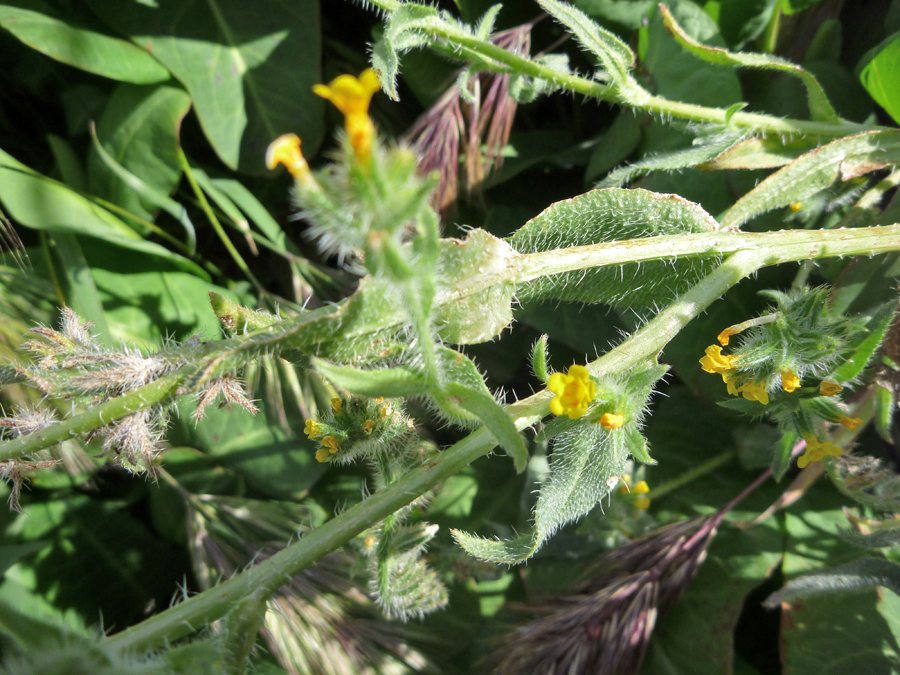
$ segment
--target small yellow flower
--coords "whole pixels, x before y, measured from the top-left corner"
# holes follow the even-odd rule
[[[321,426],[313,419],[307,419],[305,425],[305,433],[309,439],[313,439],[316,436],[320,435],[322,432]]]
[[[790,369],[781,370],[782,389],[787,393],[791,393],[796,389],[800,387],[801,383],[797,375]]]
[[[635,485],[632,491],[635,495],[645,494],[649,492],[649,487],[646,481],[641,480]],[[633,500],[632,504],[636,509],[645,510],[649,508],[651,499],[644,497],[637,499]]]
[[[722,373],[723,380],[727,386],[727,394],[734,396],[738,396],[740,392],[740,388],[738,384],[740,380],[740,376],[732,375],[726,375],[726,373]]]
[[[375,422],[372,420],[366,420],[362,426],[363,430],[366,434],[370,434],[375,426]]]
[[[791,211],[796,213],[800,211],[801,210],[803,206],[803,202],[795,202],[790,205],[790,207]]]
[[[296,181],[308,187],[312,186],[315,182],[309,167],[301,151],[301,139],[293,133],[280,136],[268,146],[266,153],[266,165],[269,170],[274,170],[280,164],[284,164],[287,169]]]
[[[734,327],[730,327],[723,330],[717,337],[717,339],[722,346],[727,346],[729,343],[730,337],[740,332],[740,331],[734,329]]]
[[[741,386],[738,390],[746,400],[757,401],[766,406],[769,402],[769,397],[762,383],[749,383]]]
[[[368,114],[369,105],[373,96],[381,87],[378,77],[373,70],[367,69],[357,78],[350,75],[341,75],[327,85],[318,84],[313,87],[313,92],[334,104],[345,117],[345,129],[357,158],[364,164],[368,162],[374,136],[374,126]]]
[[[550,410],[556,416],[567,415],[571,419],[579,419],[586,411],[589,404],[594,398],[596,393],[596,387],[586,368],[579,365],[573,365],[569,369],[567,374],[555,373],[548,379],[548,389],[556,395],[549,404]]]
[[[820,461],[826,456],[839,456],[843,453],[842,449],[837,447],[831,442],[821,442],[814,436],[805,433],[803,437],[807,444],[806,451],[797,461],[797,466],[802,469],[812,462],[816,462]]]
[[[843,387],[839,383],[832,381],[826,381],[821,382],[819,390],[821,395],[826,396],[834,396],[838,394],[842,391]]]
[[[336,414],[341,414],[342,410],[342,399],[337,397],[331,399],[331,403],[333,410]]]
[[[385,403],[379,406],[379,411],[381,420],[384,420],[391,416],[393,411],[390,403]],[[383,401],[383,398],[380,399]]]
[[[705,351],[705,356],[699,361],[704,371],[710,373],[721,373],[735,369],[735,365],[736,357],[732,355],[721,355],[722,348],[717,345],[711,345]]]
[[[327,449],[330,454],[334,454],[338,452],[338,448],[340,441],[339,439],[332,436],[327,436],[322,439],[323,447],[325,449]]]
[[[850,418],[846,416],[842,416],[836,421],[848,429],[852,431],[858,428],[864,421],[860,418]]]
[[[601,427],[611,430],[621,428],[625,423],[624,414],[604,413],[601,418],[599,424],[600,422]]]
[[[327,448],[321,446],[317,451],[315,457],[318,462],[323,463],[326,461],[329,456],[329,452]]]

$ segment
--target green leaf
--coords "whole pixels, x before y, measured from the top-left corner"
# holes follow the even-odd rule
[[[900,35],[894,35],[867,64],[860,73],[860,79],[863,85],[875,101],[885,109],[895,122],[900,123]]]
[[[865,332],[853,347],[853,351],[842,365],[831,376],[838,382],[847,382],[853,380],[859,376],[871,360],[881,345],[887,333],[898,310],[897,300],[892,300],[883,304],[873,315],[866,326]]]
[[[700,139],[691,147],[653,156],[635,163],[618,168],[610,173],[605,179],[598,184],[599,188],[619,187],[632,182],[638,178],[655,171],[676,171],[701,165],[705,167],[714,162],[721,155],[727,153],[747,138],[746,132],[733,132],[714,136],[704,139]]]
[[[794,447],[799,440],[799,436],[791,431],[783,434],[779,442],[774,448],[774,454],[772,462],[773,472],[773,476],[776,481],[780,481],[793,464],[792,452]]]
[[[532,371],[539,381],[546,383],[549,377],[547,367],[548,354],[547,353],[547,346],[548,336],[545,334],[540,337],[533,347],[531,361],[532,367]]]
[[[266,419],[264,402],[260,402],[263,409],[256,417],[241,410],[215,409],[207,408],[205,418],[196,425],[190,415],[195,405],[184,401],[180,406],[180,416],[172,421],[167,440],[174,445],[196,448],[205,452],[221,466],[242,476],[258,490],[273,497],[294,500],[302,498],[327,470],[327,465],[318,463],[315,459],[316,445],[304,437],[296,437]]]
[[[40,52],[54,59],[89,72],[111,79],[138,84],[148,84],[168,80],[170,75],[166,68],[144,50],[127,41],[108,34],[93,21],[85,21],[84,17],[66,16],[59,6],[55,7],[41,0],[4,0],[0,6],[0,25],[21,41]]]
[[[781,650],[784,669],[797,675],[836,675],[846,673],[900,673],[900,596],[888,590],[879,591],[871,590],[859,595],[845,594],[811,598],[782,608]]]
[[[482,230],[472,230],[465,240],[441,239],[437,274],[436,303],[434,318],[440,337],[447,342],[460,345],[486,342],[498,336],[512,321],[512,301],[516,288],[512,282],[497,283],[496,273],[503,270],[509,258],[515,255],[515,251],[505,242]]]
[[[641,125],[634,115],[623,111],[618,114],[609,127],[600,137],[599,141],[589,160],[585,173],[585,181],[590,182],[602,176],[627,159],[630,154],[638,147],[641,139]]]
[[[767,178],[740,199],[723,217],[721,223],[723,228],[736,227],[761,214],[806,199],[831,186],[838,180],[847,181],[857,176],[900,162],[900,131],[872,131],[836,140],[803,155]]]
[[[459,398],[459,405],[479,419],[497,440],[499,444],[513,460],[517,474],[523,472],[528,462],[528,451],[523,438],[506,412],[485,389],[483,382],[481,387],[475,388],[459,384],[455,382],[451,382],[444,386],[446,393],[450,396]]]
[[[594,191],[555,204],[527,223],[508,240],[514,248],[522,253],[659,235],[714,231],[718,229],[716,221],[699,206],[674,195],[661,195],[638,189],[626,190],[614,188]],[[685,290],[714,268],[716,262],[711,258],[643,262],[639,265],[612,266],[546,277],[530,282],[519,288],[518,297],[523,301],[547,298],[593,303],[601,302],[632,307],[661,305]]]
[[[841,534],[843,539],[857,546],[864,548],[886,548],[900,545],[900,528],[891,523],[868,534],[864,534],[853,532],[846,532]]]
[[[151,4],[119,2],[115,0],[88,0],[88,4],[98,17],[148,50],[184,85],[191,97],[202,128],[217,154],[227,166],[245,171],[263,172],[265,147],[282,133],[295,132],[302,137],[306,154],[311,155],[321,140],[323,100],[312,93],[311,87],[319,81],[320,33],[317,0],[274,0],[264,5],[247,3],[240,0],[213,0],[207,3],[160,0]]]
[[[391,99],[398,100],[396,80],[399,69],[399,54],[406,50],[426,44],[427,38],[421,35],[417,30],[421,21],[435,21],[439,15],[437,9],[430,6],[413,3],[405,3],[389,14],[384,33],[372,48],[372,66],[378,73],[383,89]]]
[[[803,154],[817,147],[816,140],[802,136],[785,138],[780,137],[750,138],[734,145],[716,157],[700,165],[699,168],[706,170],[743,169],[760,169],[781,167],[788,164]]]
[[[424,393],[426,389],[426,381],[422,374],[405,366],[377,369],[364,369],[347,366],[336,365],[322,359],[314,358],[311,363],[322,375],[335,384],[358,396],[373,397],[383,396],[388,398],[412,396]]]
[[[114,346],[98,291],[91,274],[90,268],[85,258],[77,237],[69,233],[59,232],[53,235],[53,243],[62,263],[60,271],[67,283],[66,302],[82,319],[93,322],[100,341],[108,346]]]
[[[677,41],[692,54],[706,61],[714,64],[757,68],[788,73],[801,79],[807,91],[807,99],[812,119],[836,122],[839,118],[821,86],[813,75],[799,66],[773,55],[742,52],[736,53],[720,48],[704,45],[687,35],[668,9],[661,4],[660,10],[666,27]]]
[[[131,85],[121,85],[112,94],[97,125],[96,140],[112,159],[113,165],[108,163],[97,148],[93,147],[88,158],[88,170],[89,188],[92,193],[118,205],[147,220],[152,220],[154,211],[166,205],[171,214],[172,208],[165,200],[177,186],[181,173],[178,161],[179,133],[181,122],[191,106],[191,99],[181,88],[170,86],[142,87]],[[130,180],[115,168],[116,164],[138,181]],[[175,210],[174,217],[183,221]]]
[[[625,101],[636,101],[648,94],[630,74],[635,61],[635,57],[629,46],[618,37],[595,22],[575,7],[555,0],[538,0],[541,7],[574,34],[582,46],[597,57],[612,80],[611,85]]]
[[[193,262],[155,243],[146,241],[124,223],[109,212],[97,206],[63,184],[38,174],[0,149],[0,201],[13,219],[28,227],[55,232],[67,232],[101,239],[120,247],[163,258],[200,277],[208,279],[206,272]]]
[[[511,565],[518,564],[532,556],[535,550],[535,538],[533,534],[526,534],[509,541],[489,540],[458,530],[452,530],[453,537],[463,550],[474,557],[491,563]]]

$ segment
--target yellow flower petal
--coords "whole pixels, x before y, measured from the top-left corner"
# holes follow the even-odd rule
[[[800,378],[790,369],[781,370],[782,389],[787,393],[791,393],[801,386]]]
[[[699,360],[703,370],[710,373],[720,373],[727,370],[731,370],[735,368],[735,356],[731,355],[721,355],[722,348],[718,345],[711,345],[705,351],[705,356]]]
[[[624,424],[624,414],[604,413],[600,420],[600,425],[609,430],[621,428]]]
[[[826,381],[821,382],[819,390],[821,395],[826,396],[834,396],[838,394],[842,391],[843,387],[839,383],[832,381]]]
[[[331,399],[331,402],[333,410],[336,414],[341,414],[342,410],[342,399],[336,397]]]
[[[322,433],[321,426],[313,419],[307,419],[305,425],[305,433],[309,439],[313,439],[316,436]]]
[[[550,411],[555,415],[567,415],[571,419],[578,419],[585,413],[590,403],[596,395],[596,387],[586,368],[579,365],[573,365],[569,369],[567,374],[555,373],[548,379],[548,389],[556,395],[550,402]]]
[[[838,419],[838,423],[839,423],[851,431],[857,429],[864,421],[860,418],[850,418],[847,416],[842,416]]]
[[[280,136],[268,146],[266,153],[266,165],[269,170],[273,170],[282,163],[297,181],[307,186],[314,184],[315,180],[305,159],[302,154],[300,137],[293,133]]]
[[[759,383],[749,383],[741,386],[738,390],[746,400],[757,401],[766,406],[769,402],[769,397],[764,386]]]

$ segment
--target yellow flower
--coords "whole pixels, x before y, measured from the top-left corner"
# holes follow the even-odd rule
[[[816,462],[820,461],[826,456],[839,456],[843,453],[842,449],[837,447],[831,442],[821,442],[814,436],[808,434],[804,434],[804,439],[806,442],[806,452],[798,458],[797,463],[798,467],[802,469],[812,462]]]
[[[632,492],[636,495],[649,493],[649,487],[646,481],[641,480],[635,485]],[[650,504],[650,499],[645,497],[633,500],[632,505],[639,510],[645,510],[649,508]]]
[[[326,461],[329,456],[329,452],[327,448],[321,446],[316,453],[315,457],[318,462],[323,463]]]
[[[342,410],[342,399],[336,397],[331,399],[331,403],[333,410],[336,414],[341,414]]]
[[[843,387],[836,382],[827,380],[821,382],[819,391],[821,395],[826,396],[834,396],[838,394],[842,391]]]
[[[803,202],[795,202],[790,205],[790,207],[791,211],[796,213],[800,211],[801,210],[803,206]]]
[[[587,409],[588,405],[595,397],[596,387],[586,368],[579,365],[573,365],[569,369],[567,374],[555,373],[548,379],[548,389],[556,395],[551,401],[549,405],[551,413],[559,416],[566,415],[571,419],[579,419]]]
[[[795,389],[799,388],[801,384],[800,380],[794,372],[790,369],[781,370],[782,389],[788,393],[792,393]]]
[[[726,373],[722,373],[723,380],[727,386],[727,393],[730,395],[735,396],[739,395],[740,391],[740,387],[737,385],[740,380],[740,376],[732,375],[727,375]]]
[[[722,348],[717,345],[711,345],[705,351],[705,356],[699,361],[704,371],[710,373],[721,373],[735,369],[735,363],[736,357],[732,355],[721,355]]]
[[[366,434],[370,434],[375,426],[375,422],[372,420],[366,420],[362,426],[363,430]]]
[[[274,170],[280,164],[284,164],[287,169],[296,181],[308,187],[314,186],[315,182],[308,165],[302,154],[300,137],[293,133],[280,136],[268,146],[266,153],[266,165],[269,170]]]
[[[734,335],[740,332],[739,330],[735,330],[734,327],[730,327],[723,330],[717,337],[717,339],[722,346],[726,346],[729,344],[730,336]]]
[[[746,400],[757,401],[766,406],[769,402],[769,397],[762,383],[749,383],[741,386],[738,390]]]
[[[307,419],[305,425],[305,433],[309,439],[313,439],[316,436],[320,435],[322,432],[321,426],[313,419]]]
[[[334,454],[338,452],[338,448],[340,441],[339,439],[332,436],[327,436],[322,439],[323,448],[328,450],[330,454]]]
[[[357,78],[350,75],[341,75],[327,85],[318,84],[313,87],[314,93],[332,102],[345,117],[345,129],[357,157],[363,164],[367,163],[370,155],[374,134],[374,126],[368,115],[368,110],[372,97],[382,87],[374,70],[367,69]]]
[[[611,430],[621,428],[624,424],[624,414],[604,413],[601,418],[599,423],[603,427]]]
[[[850,418],[846,416],[842,416],[836,421],[848,429],[852,431],[858,428],[864,421],[860,418]]]

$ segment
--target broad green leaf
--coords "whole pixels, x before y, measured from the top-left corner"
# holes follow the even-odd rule
[[[631,30],[638,30],[642,25],[643,19],[654,9],[657,4],[656,0],[635,0],[627,2],[622,2],[618,0],[575,0],[574,5],[583,12],[595,19],[622,25]]]
[[[0,150],[0,200],[10,216],[23,225],[36,229],[84,235],[104,240],[117,246],[166,259],[202,278],[208,279],[208,275],[199,266],[159,245],[143,239],[123,222],[107,211],[94,204],[63,184],[41,175]]]
[[[203,420],[196,424],[192,418],[193,403],[182,402],[179,417],[173,420],[167,437],[171,444],[202,450],[221,466],[244,477],[255,489],[273,497],[291,500],[300,499],[315,484],[327,469],[327,465],[315,461],[316,445],[304,437],[294,437],[268,421],[264,404],[260,413],[254,416],[242,410],[219,409],[210,405]]]
[[[716,221],[700,207],[675,195],[661,195],[638,189],[626,190],[613,188],[593,191],[553,205],[527,223],[509,239],[510,244],[522,253],[659,235],[714,231],[718,229]],[[580,272],[559,274],[530,282],[519,288],[518,297],[524,301],[547,298],[593,303],[634,306],[650,306],[663,303],[689,287],[714,268],[715,261],[711,258],[643,262],[639,265],[602,267]]]
[[[900,597],[887,589],[879,592],[872,590],[862,594],[838,594],[811,598],[783,607],[781,639],[784,668],[795,675],[842,675],[846,673],[900,673]]]
[[[111,347],[113,343],[97,288],[91,275],[91,271],[83,253],[77,237],[68,233],[58,232],[53,235],[52,239],[62,264],[59,271],[67,283],[66,302],[83,320],[92,321],[99,341]]]
[[[757,68],[789,73],[801,79],[807,91],[807,98],[811,117],[818,120],[835,121],[839,119],[820,84],[812,74],[800,67],[776,56],[765,54],[730,52],[724,49],[705,45],[691,38],[681,27],[667,8],[661,4],[660,9],[666,27],[680,44],[692,54],[706,61],[715,64]]]
[[[755,188],[738,200],[722,219],[722,227],[736,227],[759,215],[774,209],[802,201],[831,186],[838,180],[845,181],[900,161],[900,131],[872,131],[836,140],[803,155],[764,180]]]
[[[92,193],[116,204],[147,220],[152,220],[154,212],[161,207],[160,198],[147,196],[147,192],[152,191],[166,197],[174,190],[181,176],[181,170],[178,162],[179,134],[181,122],[191,106],[190,97],[181,88],[165,85],[150,87],[121,85],[112,94],[97,125],[96,136],[98,142],[114,161],[148,188],[143,196],[135,186],[124,181],[102,158],[96,148],[92,148],[88,160],[89,189]]]
[[[863,85],[875,101],[885,109],[896,122],[900,125],[900,35],[895,35],[892,40],[879,51],[867,64],[860,73],[860,79]]]
[[[144,348],[152,348],[167,337],[185,339],[198,333],[208,338],[216,337],[221,330],[219,322],[209,308],[209,291],[217,291],[222,293],[226,291],[195,275],[189,274],[167,261],[126,250],[118,249],[105,243],[84,238],[80,243],[102,303],[109,328],[109,339],[115,343],[135,343]]]
[[[601,177],[623,161],[637,148],[641,138],[641,124],[634,115],[623,111],[618,114],[609,127],[601,136],[596,148],[592,153],[585,172],[585,181],[589,182]]]
[[[92,73],[115,80],[140,84],[148,84],[168,80],[170,75],[166,68],[149,53],[125,40],[110,35],[92,21],[85,21],[83,16],[66,15],[59,4],[55,6],[40,0],[4,0],[0,5],[0,25],[24,43],[54,59]]]
[[[471,344],[489,341],[499,335],[512,321],[512,301],[516,286],[510,282],[497,283],[495,274],[504,270],[508,259],[516,253],[506,242],[481,230],[473,230],[464,240],[442,239],[437,276],[435,323],[442,339],[452,344]]]
[[[213,0],[207,3],[164,0],[150,4],[119,2],[115,0],[88,0],[88,4],[98,17],[148,50],[184,85],[191,97],[202,128],[217,154],[228,167],[260,173],[263,169],[265,149],[270,142],[283,133],[296,132],[302,137],[306,154],[312,154],[321,140],[323,101],[312,93],[311,87],[319,81],[320,35],[317,0],[277,0],[264,4],[249,4],[240,0]]]

